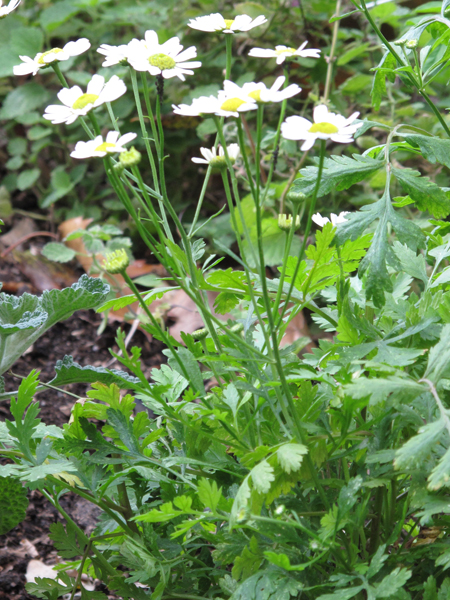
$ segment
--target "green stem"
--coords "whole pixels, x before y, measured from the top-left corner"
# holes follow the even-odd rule
[[[245,145],[241,119],[236,119],[238,135],[239,144],[244,163],[245,168],[251,191],[255,204],[256,206],[258,201],[257,197],[256,190],[251,172]]]
[[[289,290],[285,300],[285,303],[281,310],[278,321],[276,325],[276,328],[280,327],[295,285],[297,275],[299,271],[301,263],[303,259],[312,222],[312,216],[314,213],[322,176],[325,154],[325,150],[326,144],[325,140],[321,140],[320,154],[316,184],[314,190],[309,209],[303,241],[300,249]]]
[[[225,36],[226,48],[226,61],[225,80],[229,80],[231,75],[232,53],[233,34],[224,34]]]
[[[136,296],[139,302],[145,313],[150,320],[153,326],[159,329],[164,339],[164,342],[170,350],[174,358],[178,364],[183,374],[187,381],[191,381],[189,375],[183,362],[178,355],[178,354],[172,344],[169,337],[162,328],[160,328],[155,318],[149,309],[147,305],[139,291],[134,283],[126,272],[127,271],[123,271],[122,275],[125,281],[130,288]]]
[[[202,188],[197,205],[193,220],[188,233],[188,237],[189,241],[192,238],[195,227],[199,218],[200,213],[208,185],[212,170],[211,166],[208,167],[203,184]]]
[[[260,196],[261,170],[261,144],[263,124],[264,114],[264,104],[260,103],[259,102],[257,112],[257,132],[255,154],[256,181],[256,195],[255,202],[259,204]]]
[[[274,320],[279,310],[286,272],[288,259],[291,246],[295,230],[295,225],[298,213],[298,204],[294,203],[293,212],[292,216],[293,220],[293,225],[289,231],[285,236],[285,247],[283,259],[282,266],[276,298],[274,304],[274,308],[273,310]]]

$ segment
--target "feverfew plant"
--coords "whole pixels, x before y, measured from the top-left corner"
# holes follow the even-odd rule
[[[23,381],[11,401],[11,419],[0,426],[0,453],[9,460],[0,470],[0,507],[18,506],[8,518],[0,518],[1,533],[18,523],[25,511],[24,488],[39,490],[63,517],[49,532],[61,557],[56,579],[38,579],[26,589],[38,598],[105,598],[104,592],[83,590],[82,576],[90,573],[118,597],[142,600],[306,600],[445,600],[450,594],[449,484],[450,480],[450,240],[448,179],[450,131],[441,101],[432,101],[438,77],[450,77],[448,2],[432,3],[410,17],[397,45],[390,43],[380,26],[394,3],[359,0],[348,14],[337,1],[330,49],[307,49],[308,40],[291,39],[292,46],[252,49],[250,56],[277,59],[261,82],[235,81],[234,42],[267,21],[266,16],[225,18],[218,13],[191,18],[189,28],[225,36],[224,77],[218,92],[203,91],[172,107],[180,119],[210,119],[216,137],[194,159],[204,183],[189,221],[173,207],[166,179],[167,151],[164,127],[165,80],[201,73],[195,46],[184,48],[176,36],[161,44],[155,30],[119,46],[100,45],[104,66],[117,66],[132,88],[141,135],[127,132],[112,103],[126,92],[126,83],[115,75],[107,82],[95,73],[85,91],[64,79],[55,49],[42,53],[64,89],[57,95],[63,105],[48,106],[44,117],[55,124],[80,122],[87,136],[69,150],[81,162],[101,157],[109,184],[154,258],[165,267],[170,283],[145,291],[130,277],[127,244],[107,245],[114,233],[108,224],[72,234],[103,243],[102,276],[123,278],[131,294],[110,299],[107,286],[89,278],[67,290],[42,296],[0,297],[0,359],[5,371],[42,331],[77,307],[96,306],[101,313],[140,302],[142,329],[163,343],[166,362],[146,376],[140,361],[141,348],[129,348],[120,330],[114,355],[124,370],[77,365],[69,355],[57,362],[53,381],[44,383],[34,371]],[[368,41],[340,60],[339,66],[364,52],[382,53],[371,80],[374,111],[384,109],[378,118],[363,105],[344,110],[338,92],[331,95],[341,17],[357,18]],[[204,326],[175,340],[152,311],[152,301],[173,289],[183,290],[200,315]],[[36,393],[75,382],[91,384],[87,396],[74,403],[68,423],[62,429],[39,423]],[[103,516],[89,537],[61,506],[61,496],[70,491],[99,507]],[[222,242],[223,211],[203,219],[209,180],[221,177],[233,242]],[[323,89],[300,94],[307,66],[327,54]],[[208,255],[203,235],[212,222],[217,224],[215,245],[234,267],[221,268],[222,256]],[[308,315],[311,335],[292,336],[292,327]],[[412,110],[397,110],[395,99],[414,92]],[[112,126],[101,129],[97,116],[103,110]],[[137,398],[149,412],[133,412]],[[352,202],[345,193],[360,184]],[[149,82],[156,83],[156,98],[149,93]],[[293,171],[279,169],[281,158]]]

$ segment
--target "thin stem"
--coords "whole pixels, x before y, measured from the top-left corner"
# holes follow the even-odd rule
[[[334,21],[332,39],[330,50],[330,54],[327,60],[328,60],[326,79],[323,97],[323,102],[325,103],[328,101],[331,87],[332,76],[333,72],[333,67],[335,60],[335,52],[338,35],[340,20]],[[335,12],[333,17],[339,17],[340,13],[341,5],[341,0],[337,0]]]
[[[326,144],[325,140],[321,140],[320,154],[316,184],[311,201],[308,213],[307,221],[302,244],[300,249],[289,290],[285,300],[285,304],[282,309],[276,326],[277,329],[281,324],[295,285],[296,278],[300,268],[301,262],[303,259],[312,222],[312,216],[314,213],[322,176],[325,154],[325,150]]]
[[[224,34],[225,36],[226,48],[226,63],[225,76],[225,80],[229,80],[231,75],[232,54],[232,50],[233,34]]]
[[[251,172],[245,145],[243,132],[241,120],[237,119],[237,127],[239,144],[244,163],[245,168],[251,191],[256,206],[258,198],[255,186]]]
[[[208,167],[203,184],[197,205],[193,220],[188,233],[188,237],[189,241],[192,238],[195,227],[198,221],[203,202],[205,196],[212,170],[211,166]]]
[[[180,358],[178,354],[175,350],[171,342],[169,337],[162,328],[159,327],[157,322],[136,286],[127,273],[123,270],[122,275],[125,281],[130,288],[136,296],[139,302],[145,313],[150,320],[154,327],[158,328],[163,336],[164,342],[167,345],[182,371],[183,375],[187,381],[191,381],[189,375],[183,362]]]

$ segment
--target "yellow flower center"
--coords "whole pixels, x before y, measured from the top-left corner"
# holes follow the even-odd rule
[[[296,51],[296,49],[294,48],[284,48],[286,49],[276,50],[276,54],[279,55],[281,55],[287,53],[292,53]]]
[[[41,55],[38,60],[38,64],[43,65],[50,64],[44,61],[45,57],[51,54],[57,54],[64,51],[60,48],[57,47],[52,49],[41,54]]]
[[[326,122],[322,122],[320,123],[315,123],[310,127],[309,132],[314,133],[316,133],[329,134],[329,135],[337,133],[340,130],[336,126],[330,123]]]
[[[85,93],[78,98],[73,105],[72,108],[76,110],[83,109],[89,104],[93,104],[99,97],[98,95]]]
[[[236,112],[241,105],[245,104],[245,101],[239,98],[232,98],[228,99],[222,104],[220,108],[225,111]]]
[[[112,148],[115,147],[115,144],[106,142],[104,142],[96,148],[95,149],[96,152],[107,152],[108,150],[108,148]]]
[[[256,102],[261,102],[261,92],[260,88],[249,93],[249,97],[253,98]]]
[[[230,29],[233,23],[234,23],[234,19],[224,19],[224,21],[226,25],[226,29]]]
[[[165,54],[159,53],[161,54],[156,54],[148,58],[150,65],[158,68],[162,71],[174,68],[176,65],[176,61],[171,57]]]

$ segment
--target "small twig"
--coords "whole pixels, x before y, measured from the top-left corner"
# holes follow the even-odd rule
[[[36,231],[38,232],[33,232],[26,235],[22,237],[7,248],[0,254],[0,257],[4,258],[7,254],[13,250],[18,246],[25,241],[34,237],[43,237],[41,236],[51,237],[55,239],[59,239],[59,236],[57,234],[45,231]]]

